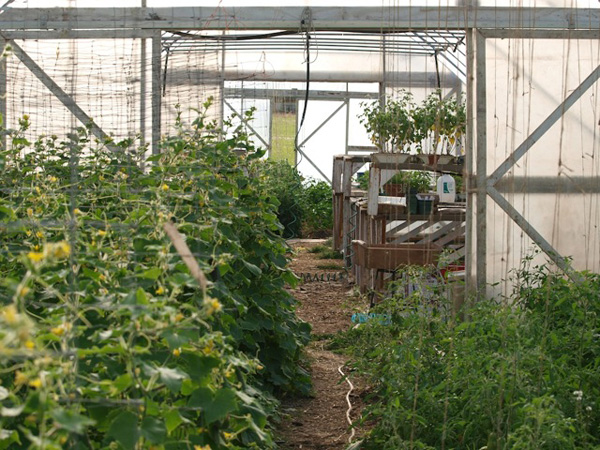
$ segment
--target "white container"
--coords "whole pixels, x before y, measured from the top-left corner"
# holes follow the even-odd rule
[[[445,203],[451,203],[455,202],[456,197],[455,182],[454,178],[448,174],[444,174],[438,178],[437,183],[437,192],[439,197],[439,201]]]

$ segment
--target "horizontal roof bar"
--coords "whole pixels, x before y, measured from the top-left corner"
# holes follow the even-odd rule
[[[401,30],[456,30],[470,28],[495,29],[545,29],[600,30],[600,10],[588,8],[466,7],[426,7],[409,6],[393,8],[393,15],[388,7],[312,7],[308,16],[305,7],[215,7],[117,8],[8,8],[0,17],[0,30],[63,30],[67,34],[72,30],[97,29],[144,29],[181,30],[185,29],[240,30],[256,29],[267,30],[298,30],[302,28],[301,21],[309,16],[311,24],[304,24],[308,29],[318,31],[322,30],[388,32],[397,32]]]

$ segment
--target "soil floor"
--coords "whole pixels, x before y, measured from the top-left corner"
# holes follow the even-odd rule
[[[326,349],[330,339],[333,335],[352,326],[351,315],[359,309],[364,311],[365,301],[354,295],[353,288],[344,280],[339,281],[339,273],[343,271],[343,261],[338,259],[318,259],[317,255],[307,250],[325,242],[317,240],[302,240],[291,243],[296,253],[290,268],[300,277],[310,275],[314,279],[316,274],[319,281],[302,281],[292,292],[299,302],[298,316],[312,325],[313,340],[306,350],[313,382],[313,395],[308,398],[287,398],[282,401],[283,420],[278,433],[278,442],[281,449],[329,450],[346,448],[351,437],[352,430],[347,419],[348,404],[346,398],[350,390],[349,384],[341,374],[340,369],[354,386],[349,396],[351,405],[350,418],[355,422],[360,416],[362,405],[362,399],[366,391],[364,384],[351,373],[345,365],[346,360],[344,356],[330,352]],[[355,430],[354,443],[360,435],[360,430]],[[336,281],[331,280],[335,273]]]

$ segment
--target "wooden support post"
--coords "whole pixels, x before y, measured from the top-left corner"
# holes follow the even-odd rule
[[[467,86],[466,109],[467,121],[466,125],[465,162],[466,168],[465,186],[467,195],[466,202],[466,210],[467,214],[466,219],[465,246],[465,295],[476,292],[475,263],[474,265],[473,243],[475,228],[473,225],[474,220],[473,199],[474,199],[472,181],[474,173],[473,169],[474,149],[474,141],[473,137],[474,131],[474,111],[475,93],[474,84],[475,80],[474,71],[475,64],[474,59],[474,30],[470,29],[466,31],[467,69]]]
[[[335,250],[339,251],[342,249],[343,235],[343,203],[344,199],[343,194],[342,185],[343,155],[336,155],[333,162],[332,185],[333,227],[333,246]]]
[[[351,265],[350,255],[352,251],[351,246],[351,241],[349,238],[351,211],[350,199],[351,195],[352,162],[350,157],[344,157],[343,161],[342,178],[343,206],[343,224],[342,228],[343,238],[343,251],[345,258],[347,268]]]
[[[373,216],[378,214],[379,194],[379,189],[381,177],[381,170],[373,165],[372,164],[369,173],[369,181],[368,198],[367,209],[369,215]]]
[[[487,122],[486,55],[486,38],[480,33],[475,31],[476,81],[476,175],[477,181],[476,204],[477,211],[476,249],[476,274],[477,300],[485,299],[487,287]]]

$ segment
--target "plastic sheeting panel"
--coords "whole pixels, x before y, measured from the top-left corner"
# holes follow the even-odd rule
[[[496,185],[497,189],[513,208],[561,255],[572,259],[573,269],[598,272],[600,268],[600,207],[597,181],[600,170],[598,147],[599,115],[599,83],[595,82],[539,139]],[[600,64],[600,49],[596,41],[569,39],[487,39],[486,41],[487,171],[488,177],[541,125],[556,108],[564,109],[561,105]],[[487,283],[496,283],[506,280],[526,256],[532,255],[536,246],[528,235],[489,195],[487,201]],[[496,294],[509,293],[511,283],[501,283],[491,290]],[[543,263],[548,256],[541,254],[534,257],[534,263]]]

